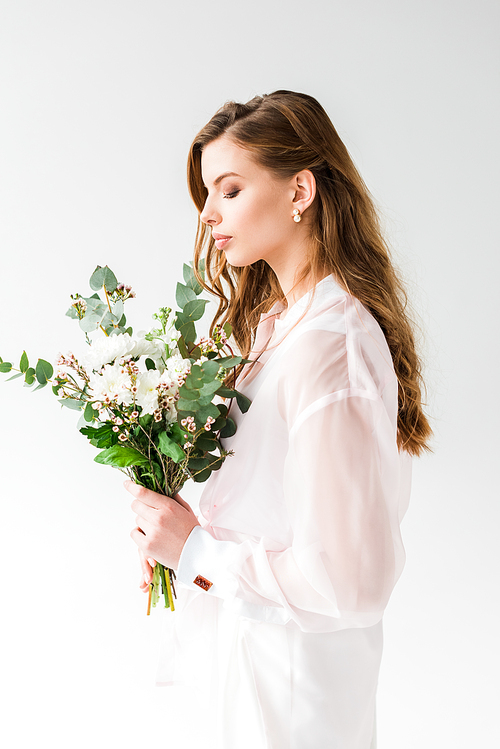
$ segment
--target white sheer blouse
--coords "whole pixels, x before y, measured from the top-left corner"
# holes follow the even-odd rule
[[[238,386],[253,402],[244,416],[233,405],[231,414],[237,423],[237,433],[223,445],[234,452],[207,483],[200,504],[200,526],[193,530],[184,546],[178,571],[180,609],[170,616],[169,654],[163,659],[159,683],[193,682],[212,692],[217,736],[215,747],[259,746],[277,749],[368,749],[373,739],[374,703],[382,644],[381,617],[405,562],[399,527],[409,500],[410,460],[396,445],[397,383],[390,354],[381,328],[360,302],[343,291],[331,276],[326,278],[289,310],[284,320],[277,319],[277,308],[261,319],[254,348],[257,362],[249,366]],[[198,648],[210,648],[210,664],[201,665]],[[194,581],[200,575],[212,584],[204,591]]]

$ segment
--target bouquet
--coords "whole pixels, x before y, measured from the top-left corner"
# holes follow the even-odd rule
[[[199,298],[202,289],[190,265],[183,266],[184,284],[177,283],[176,298],[179,311],[164,306],[154,315],[155,327],[134,336],[132,328],[128,326],[123,305],[136,296],[131,287],[119,282],[108,266],[98,266],[90,278],[91,296],[71,295],[72,303],[66,314],[79,322],[88,346],[85,354],[78,359],[71,353],[59,356],[55,370],[50,362],[40,358],[33,368],[24,350],[18,368],[0,358],[0,373],[16,372],[9,379],[24,378],[24,385],[38,390],[50,384],[61,405],[82,412],[78,429],[100,452],[93,458],[98,463],[118,468],[138,484],[172,498],[189,478],[204,483],[231,453],[223,449],[219,438],[231,437],[237,430],[224,401],[235,398],[241,411],[245,413],[251,403],[244,395],[223,385],[228,371],[243,362],[242,357],[233,355],[227,343],[232,331],[230,325],[215,326],[210,338],[197,339],[195,322],[203,317],[207,300]],[[175,573],[157,562],[149,592],[147,614],[156,605],[162,592],[166,608],[174,609]]]

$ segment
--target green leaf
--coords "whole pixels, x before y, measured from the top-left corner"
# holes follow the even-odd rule
[[[147,370],[155,370],[156,368],[155,362],[150,358],[147,358],[145,361],[146,366]]]
[[[181,397],[176,403],[176,406],[179,411],[186,411],[191,414],[196,412],[199,408],[198,399],[194,400],[188,400]]]
[[[227,387],[223,385],[215,392],[220,396],[226,398],[231,398],[235,397],[236,393],[236,391]]]
[[[84,407],[84,402],[77,399],[67,398],[59,399],[60,404],[72,410],[82,410]]]
[[[186,458],[186,454],[176,442],[170,438],[166,431],[159,434],[159,447],[162,453],[171,458],[176,463],[180,463]]]
[[[12,363],[7,362],[4,362],[0,363],[0,373],[6,373],[11,371],[13,366]]]
[[[99,328],[102,319],[102,315],[91,313],[93,314],[88,314],[79,321],[80,328],[85,332],[89,333]]]
[[[218,409],[215,405],[210,403],[209,404],[197,409],[195,416],[196,421],[200,427],[204,425],[209,417],[216,419],[219,417],[219,413]]]
[[[73,319],[79,319],[79,317],[75,307],[71,306],[67,311],[65,314],[69,317]]]
[[[232,333],[232,325],[231,327],[230,323],[226,322],[223,327],[223,330],[226,335],[227,338],[229,339]]]
[[[204,469],[208,467],[210,463],[210,458],[202,457],[204,458],[191,458],[188,463],[188,467],[190,471],[199,471]]]
[[[214,435],[210,432],[206,432],[200,435],[196,440],[194,447],[204,452],[209,452],[215,449],[217,441]]]
[[[32,385],[35,380],[35,369],[31,367],[29,367],[26,372],[25,375],[25,381],[27,385]],[[57,386],[56,390],[58,390],[60,386]]]
[[[89,402],[88,402],[85,407],[84,414],[84,418],[86,422],[92,422],[94,418],[95,413],[91,403]]]
[[[188,319],[194,322],[202,318],[205,310],[205,306],[208,304],[208,300],[202,299],[195,299],[195,300],[187,302],[183,308],[182,312],[182,316],[184,319]]]
[[[34,388],[33,392],[35,392],[37,390],[44,388],[49,383],[45,382],[43,382],[39,384]],[[26,382],[25,385],[26,387]]]
[[[175,422],[169,426],[169,436],[179,444],[182,445],[185,441],[185,436],[186,432],[182,429],[181,430],[180,426]]]
[[[123,302],[120,298],[113,306],[112,311],[113,309],[113,315],[116,319],[117,323],[121,324],[121,318],[123,317],[124,311],[124,304]]]
[[[180,353],[183,358],[189,358],[189,354],[183,336],[181,335],[177,342],[177,345]]]
[[[51,364],[43,359],[39,359],[37,363],[35,373],[37,381],[42,385],[46,384],[48,380],[52,377],[53,373],[53,368]]]
[[[183,264],[183,275],[186,285],[194,291],[197,296],[203,291],[203,287],[199,283],[196,278],[193,268],[187,264]]]
[[[179,308],[183,310],[186,305],[190,302],[196,301],[197,297],[195,291],[191,288],[180,283],[177,283],[176,290],[176,301]]]
[[[151,425],[153,421],[153,416],[150,414],[146,414],[144,415],[139,417],[139,422],[140,426],[147,430]]]
[[[10,381],[18,378],[23,376],[24,373],[23,372],[19,372],[7,379],[6,381]]]
[[[117,467],[122,467],[142,465],[149,465],[148,458],[137,450],[133,448],[120,445],[114,445],[100,453],[94,458],[95,462],[105,465],[109,465]]]
[[[208,396],[212,399],[216,391],[218,391],[220,387],[220,380],[213,380],[213,381],[205,383],[199,392],[199,397],[203,398]],[[182,396],[185,397],[187,396]]]
[[[89,284],[92,290],[97,291],[101,289],[104,286],[109,294],[115,291],[118,282],[114,274],[108,266],[100,267],[102,266],[97,266],[89,281]]]
[[[240,410],[242,413],[246,413],[251,406],[251,402],[249,398],[243,394],[237,391],[236,394],[236,400]]]
[[[229,417],[227,420],[226,425],[220,432],[220,438],[228,438],[233,436],[236,432],[236,425],[234,421]]]
[[[235,357],[225,357],[217,360],[220,366],[224,367],[225,369],[229,369],[236,366],[242,362],[242,357],[237,356]]]
[[[203,379],[205,383],[210,381],[214,379],[217,375],[219,371],[220,366],[218,361],[213,361],[209,360],[202,364],[203,375]]]
[[[176,319],[175,324],[176,329],[180,332],[186,343],[186,344],[190,343],[194,341],[196,337],[196,330],[195,326],[193,322],[179,319]]]
[[[23,351],[23,353],[21,357],[19,368],[23,374],[27,371],[29,367],[29,363],[26,351]]]

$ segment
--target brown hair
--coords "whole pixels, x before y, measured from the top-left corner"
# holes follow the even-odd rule
[[[227,102],[212,118],[193,140],[188,161],[188,183],[192,199],[201,214],[207,197],[201,174],[201,153],[207,144],[226,134],[237,144],[251,152],[256,161],[279,177],[288,179],[306,168],[315,176],[317,193],[311,211],[311,233],[314,249],[307,261],[302,277],[309,275],[319,280],[329,272],[371,312],[384,332],[391,354],[399,386],[398,447],[416,456],[426,449],[432,432],[422,408],[422,389],[421,364],[415,348],[413,325],[406,312],[407,300],[404,288],[391,262],[389,250],[381,231],[378,215],[370,194],[326,112],[312,96],[288,91],[276,91],[245,103]],[[197,269],[206,249],[205,287],[219,298],[219,307],[212,324],[228,322],[232,325],[234,338],[244,357],[248,356],[261,313],[269,310],[275,302],[284,300],[284,294],[272,269],[263,259],[245,267],[232,267],[226,261],[224,253],[216,249],[209,227],[198,220],[194,264]]]

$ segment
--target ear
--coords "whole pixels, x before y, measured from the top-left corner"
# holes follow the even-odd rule
[[[293,204],[292,208],[300,210],[301,215],[312,203],[316,194],[316,181],[314,176],[310,170],[303,170],[294,176],[292,188],[293,188]]]

